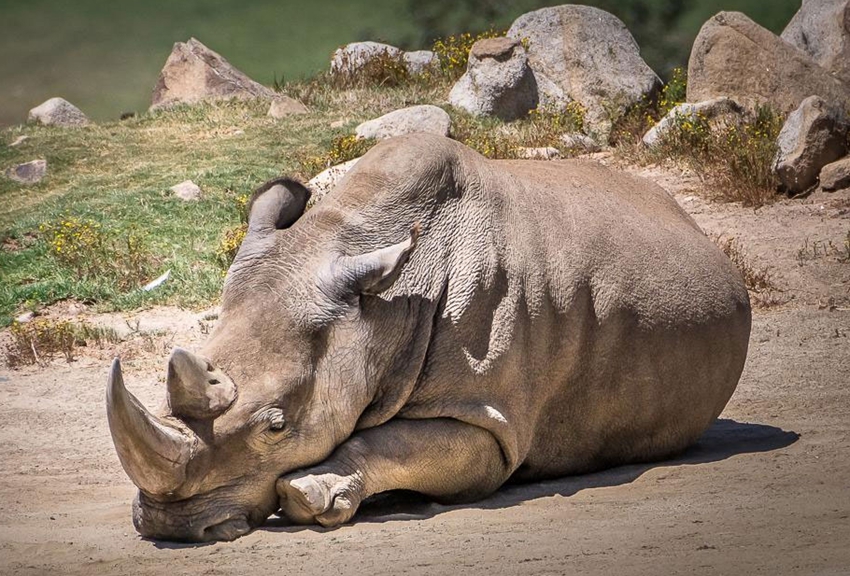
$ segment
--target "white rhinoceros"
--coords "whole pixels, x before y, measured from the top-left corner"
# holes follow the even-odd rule
[[[667,458],[693,443],[721,412],[736,386],[746,358],[751,315],[747,293],[737,270],[664,191],[650,182],[585,161],[544,162],[490,161],[454,141],[420,133],[385,141],[370,151],[328,196],[303,215],[310,191],[286,178],[265,184],[252,198],[249,232],[226,278],[219,324],[198,355],[177,348],[170,359],[167,382],[169,410],[154,417],[124,387],[118,360],[112,366],[107,397],[109,422],[120,461],[140,491],[132,512],[136,529],[146,537],[195,541],[236,538],[279,510],[295,522],[333,526],[350,520],[364,498],[390,489],[414,490],[440,501],[470,501],[489,495],[510,478],[529,480],[581,473],[621,464]]]

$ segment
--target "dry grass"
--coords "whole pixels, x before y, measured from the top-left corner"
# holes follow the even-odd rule
[[[100,346],[105,343],[113,343],[121,341],[114,330],[81,322],[74,322],[67,320],[57,320],[46,318],[37,318],[28,322],[13,322],[9,332],[11,340],[6,346],[5,355],[7,365],[12,368],[34,364],[43,364],[58,355],[63,356],[68,363],[74,360],[74,352],[77,347],[92,344]]]
[[[848,230],[845,237],[836,244],[831,240],[825,241],[815,240],[811,241],[807,237],[797,252],[797,258],[798,266],[803,266],[810,262],[822,259],[834,258],[840,263],[850,263],[850,230]]]
[[[715,236],[711,238],[733,263],[740,272],[754,306],[765,308],[781,304],[780,291],[774,281],[769,268],[757,265],[745,251],[743,247],[737,239],[733,237]]]

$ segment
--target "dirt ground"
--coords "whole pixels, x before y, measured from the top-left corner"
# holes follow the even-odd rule
[[[775,307],[756,310],[749,357],[738,389],[720,419],[693,448],[676,460],[614,469],[602,473],[507,488],[477,505],[445,507],[414,498],[387,499],[368,505],[351,524],[333,530],[288,526],[278,518],[235,542],[204,545],[179,545],[142,540],[131,527],[130,506],[135,490],[123,472],[111,444],[104,407],[107,366],[112,354],[122,353],[127,384],[148,407],[164,401],[164,364],[171,345],[197,345],[212,320],[210,314],[162,308],[129,315],[91,315],[72,306],[56,307],[51,314],[73,314],[123,330],[125,343],[87,350],[71,365],[59,359],[44,367],[0,371],[0,573],[5,574],[350,574],[647,574],[850,574],[850,262],[842,262],[840,250],[850,229],[850,192],[785,201],[758,211],[708,202],[688,189],[699,185],[667,170],[639,170],[668,188],[708,233],[736,237],[756,266],[768,267],[776,285]]]

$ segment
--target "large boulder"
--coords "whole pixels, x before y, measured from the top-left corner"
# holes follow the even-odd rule
[[[272,99],[277,95],[270,89],[256,82],[235,68],[220,55],[207,47],[195,38],[191,38],[187,43],[175,43],[153,91],[151,110],[182,103],[195,103],[208,100],[265,98]]]
[[[850,0],[803,0],[802,6],[781,35],[782,39],[796,46],[829,72],[845,82],[850,83]]]
[[[842,106],[850,97],[850,86],[830,74],[803,52],[754,22],[743,14],[735,12],[721,12],[704,24],[694,44],[689,62],[687,100],[693,103],[725,96],[749,107],[768,103],[785,114],[795,110],[805,98],[814,94],[833,104]]]
[[[467,70],[453,87],[449,95],[449,103],[476,116],[493,116],[506,120],[513,120],[524,116],[538,105],[537,83],[529,66],[526,51],[518,40],[502,37],[477,40],[470,50]]]
[[[607,12],[590,6],[576,5],[563,5],[545,8],[524,14],[514,21],[507,35],[523,42],[527,49],[530,64],[540,90],[540,101],[545,106],[561,107],[571,100],[580,102],[588,112],[586,120],[590,130],[607,139],[611,121],[629,107],[654,94],[663,83],[641,57],[639,46],[621,20]]]
[[[412,133],[425,132],[445,136],[449,135],[451,120],[448,114],[441,108],[431,105],[419,105],[393,111],[378,118],[362,123],[357,127],[355,132],[358,138],[368,138],[383,139]]]
[[[726,97],[695,103],[683,103],[673,108],[651,129],[643,136],[643,144],[649,147],[653,147],[659,144],[683,121],[706,121],[714,129],[733,123],[744,115],[744,110],[741,105]]]
[[[28,185],[37,183],[45,177],[47,172],[47,162],[43,159],[39,159],[14,166],[5,171],[7,177],[17,182]]]
[[[799,108],[790,114],[781,131],[778,140],[778,150],[774,165],[775,170],[783,185],[789,192],[798,193],[805,191],[817,183],[819,173],[823,167],[845,156],[847,143],[846,139],[847,129],[838,111],[831,109],[824,100],[816,96],[811,96],[803,101]]]
[[[827,191],[839,190],[850,187],[850,156],[824,166],[819,177],[821,187]]]
[[[36,107],[30,110],[28,114],[28,121],[54,126],[71,127],[83,126],[89,124],[89,119],[81,110],[69,102],[59,97],[53,97]]]

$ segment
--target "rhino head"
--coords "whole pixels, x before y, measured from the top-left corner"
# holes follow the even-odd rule
[[[275,483],[280,475],[322,461],[362,423],[364,411],[375,402],[375,386],[388,372],[399,372],[380,322],[371,322],[361,297],[378,294],[393,284],[416,244],[418,227],[399,243],[371,241],[372,249],[346,254],[346,247],[333,242],[344,216],[339,211],[301,218],[311,192],[296,182],[284,178],[264,185],[251,200],[248,233],[227,275],[218,325],[198,354],[176,347],[168,361],[166,409],[156,417],[125,388],[119,360],[113,362],[107,386],[107,414],[113,441],[123,468],[139,490],[133,506],[133,522],[141,536],[182,541],[231,540],[247,532],[279,509]],[[392,335],[392,342],[409,347],[416,327],[408,322],[408,328]],[[312,218],[309,229],[299,230],[298,224]]]

